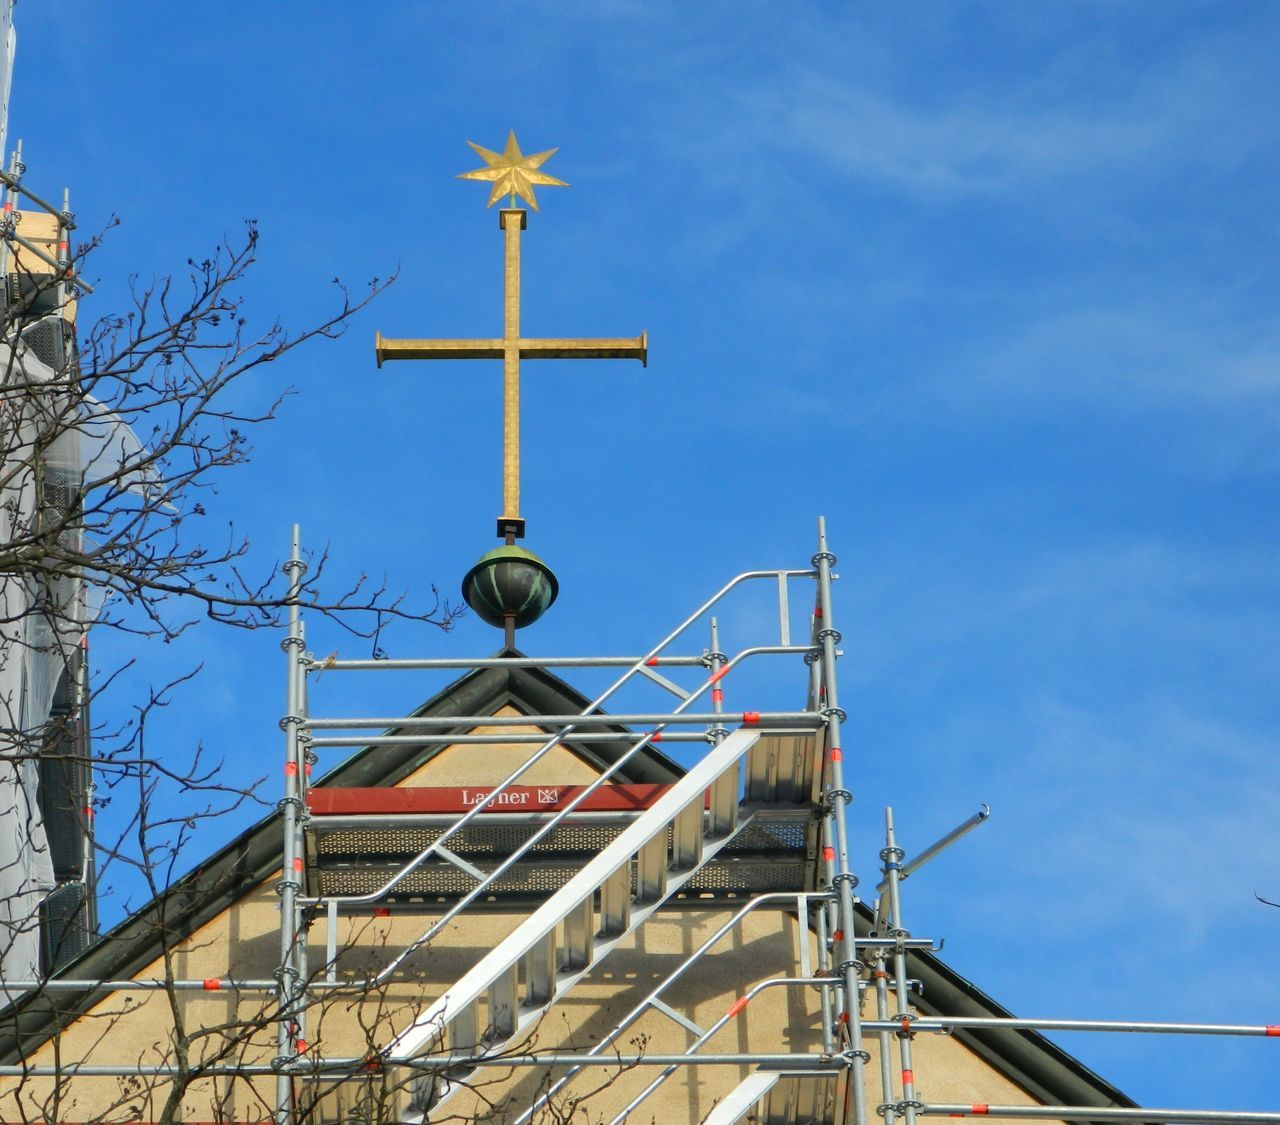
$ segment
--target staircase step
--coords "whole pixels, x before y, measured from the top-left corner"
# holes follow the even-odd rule
[[[703,1125],[734,1125],[748,1119],[755,1125],[833,1125],[835,1109],[834,1104],[838,1074],[830,1069],[815,1071],[787,1071],[760,1069],[753,1072],[721,1101],[703,1121]]]

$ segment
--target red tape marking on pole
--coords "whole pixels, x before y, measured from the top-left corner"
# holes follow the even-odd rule
[[[304,868],[304,861],[300,858],[294,858],[292,865],[294,872],[302,872]]]
[[[748,1004],[748,998],[745,996],[738,998],[730,1007],[726,1013],[727,1017],[732,1017],[737,1015]]]
[[[653,744],[662,740],[662,731],[655,731],[649,736],[649,741]]]
[[[712,690],[711,696],[713,703],[722,703],[724,698],[724,693],[722,689],[717,687]]]
[[[390,917],[390,909],[387,907],[374,907],[371,913],[372,917],[379,918]]]
[[[984,1103],[975,1103],[971,1105],[971,1112],[976,1115],[985,1115],[989,1113],[989,1105]]]
[[[828,846],[823,848],[823,857],[824,861],[834,861],[835,857],[835,851],[833,847]]]
[[[284,769],[285,775],[288,777],[296,776],[298,771],[296,762],[286,762]]]
[[[221,982],[220,978],[206,978],[203,982],[203,989],[209,991],[216,991],[221,989]]]
[[[714,684],[724,677],[729,672],[729,666],[725,665],[712,674],[709,680],[709,683]]]
[[[1265,1031],[1265,1035],[1269,1037],[1280,1037],[1280,1025],[1267,1025]]]
[[[832,747],[829,755],[831,762],[843,762],[843,757],[841,747]]]
[[[655,657],[648,658],[645,662],[645,666],[652,667],[659,665],[659,658],[655,656]]]
[[[742,713],[742,720],[745,725],[753,725],[760,723],[760,713],[756,711],[746,711]]]
[[[914,1083],[914,1078],[913,1071],[908,1069],[902,1070],[902,1082],[904,1086],[911,1085]]]

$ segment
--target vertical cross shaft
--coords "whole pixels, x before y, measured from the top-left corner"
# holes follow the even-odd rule
[[[521,232],[526,224],[526,212],[521,209],[502,209],[499,220],[505,233],[504,260],[503,440],[503,509],[499,524],[511,527],[520,525],[520,260]]]

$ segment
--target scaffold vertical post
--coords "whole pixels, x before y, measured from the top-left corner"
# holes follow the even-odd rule
[[[2,210],[3,232],[4,236],[0,241],[0,275],[7,279],[10,272],[9,261],[11,253],[9,236],[13,233],[17,221],[16,208],[18,193],[15,186],[22,170],[21,159],[21,141],[17,141],[12,152],[7,170],[11,180],[5,181],[0,199],[0,206]],[[6,306],[12,302],[14,295],[7,293],[8,286],[6,281]]]
[[[895,1125],[897,1113],[893,1098],[892,1057],[892,1038],[890,1032],[881,1030],[878,1034],[879,1048],[879,1066],[881,1085],[881,1104],[878,1108],[886,1125]],[[888,973],[885,969],[885,958],[882,950],[877,949],[873,963],[873,978],[876,1001],[877,1020],[882,1023],[888,1022],[890,1018],[888,995]]]
[[[306,568],[301,556],[299,525],[293,525],[290,557],[283,568],[288,578],[288,633],[282,644],[286,657],[286,713],[281,722],[285,737],[284,772],[284,796],[280,803],[282,830],[282,874],[277,888],[280,899],[280,965],[276,975],[278,992],[275,1125],[290,1125],[293,1115],[293,1086],[291,1070],[298,1053],[297,1003],[302,981],[298,965],[300,937],[298,906],[303,861],[301,841],[302,785],[303,768],[300,733],[304,718],[302,710],[305,641],[300,613],[301,580]]]
[[[835,629],[831,590],[835,557],[828,549],[824,517],[819,517],[818,550],[813,559],[818,581],[818,600],[815,639],[819,648],[818,658],[821,663],[821,689],[820,710],[825,726],[829,770],[824,800],[829,812],[827,821],[831,828],[832,889],[836,898],[839,926],[836,937],[838,971],[844,983],[842,1019],[846,1022],[847,1048],[845,1052],[853,1097],[855,1125],[866,1125],[865,1066],[869,1058],[862,1041],[859,983],[861,965],[857,955],[855,928],[855,888],[858,880],[851,870],[846,813],[853,796],[845,786],[841,742],[841,724],[846,716],[839,706],[836,665],[840,635]]]
[[[709,624],[710,647],[706,655],[707,661],[713,675],[721,671],[728,663],[728,657],[720,650],[718,619],[712,615]],[[724,699],[723,680],[719,680],[711,690],[712,712],[719,717],[724,712]],[[716,723],[708,728],[707,735],[711,745],[718,745],[728,734],[728,730],[721,719],[717,719]]]
[[[897,1034],[901,1071],[902,1093],[901,1108],[905,1125],[915,1125],[918,1110],[922,1108],[915,1092],[912,1046],[913,1033],[911,1026],[914,1017],[910,1010],[906,960],[905,939],[910,936],[903,926],[900,902],[900,884],[902,861],[906,854],[897,846],[892,808],[885,808],[885,830],[886,846],[880,854],[888,887],[889,903],[889,936],[894,938],[896,943],[893,951],[894,969],[894,982],[898,1011],[891,1017],[902,1025]]]
[[[74,288],[71,279],[71,265],[70,234],[74,220],[70,207],[70,188],[63,188],[62,208],[57,217],[58,227],[58,237],[56,251],[56,256],[60,281],[62,301],[70,300],[74,295]]]

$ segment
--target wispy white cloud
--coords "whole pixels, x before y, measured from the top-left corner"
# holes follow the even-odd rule
[[[1086,305],[1058,310],[1031,321],[988,348],[973,372],[987,388],[999,387],[1008,396],[1055,400],[1106,398],[1120,407],[1136,399],[1146,402],[1176,400],[1203,405],[1255,405],[1270,400],[1280,412],[1280,342],[1270,330],[1259,338],[1241,338],[1240,326],[1215,329],[1205,309],[1159,312],[1138,307],[1104,308]]]
[[[1030,551],[1024,546],[997,566],[976,565],[939,576],[930,553],[901,558],[893,569],[873,559],[874,573],[853,573],[858,616],[872,622],[883,647],[862,655],[850,673],[878,681],[930,666],[930,653],[938,654],[939,666],[954,668],[955,647],[969,647],[996,654],[1007,652],[1006,644],[1019,642],[1011,663],[1023,661],[1028,650],[1091,635],[1121,648],[1132,638],[1159,635],[1190,653],[1261,657],[1275,624],[1256,605],[1276,604],[1280,583],[1270,551],[1263,547],[1247,550],[1238,545],[1177,542],[1097,532],[1073,550],[1049,543]],[[1270,664],[1259,659],[1254,667],[1257,675],[1270,675]],[[1234,610],[1227,592],[1241,592]]]
[[[752,92],[760,112],[769,114],[780,145],[851,176],[927,195],[988,195],[1045,189],[1057,193],[1079,178],[1101,174],[1112,192],[1178,167],[1213,168],[1218,173],[1256,156],[1260,144],[1275,137],[1275,125],[1265,113],[1241,113],[1251,72],[1267,63],[1241,34],[1186,37],[1180,46],[1118,60],[1110,37],[1090,35],[1088,24],[1055,32],[1055,48],[1045,52],[1043,68],[999,73],[986,82],[967,69],[962,86],[948,81],[946,58],[931,61],[927,50],[893,64],[859,65],[847,50],[829,47],[815,68],[810,56]]]
[[[1091,121],[1062,108],[1043,109],[973,105],[926,110],[892,101],[876,93],[812,78],[797,87],[786,108],[786,136],[791,145],[831,164],[844,173],[928,194],[1002,192],[1018,184],[1035,182],[1104,165],[1139,160],[1168,145],[1170,129],[1165,122],[1136,114]]]

